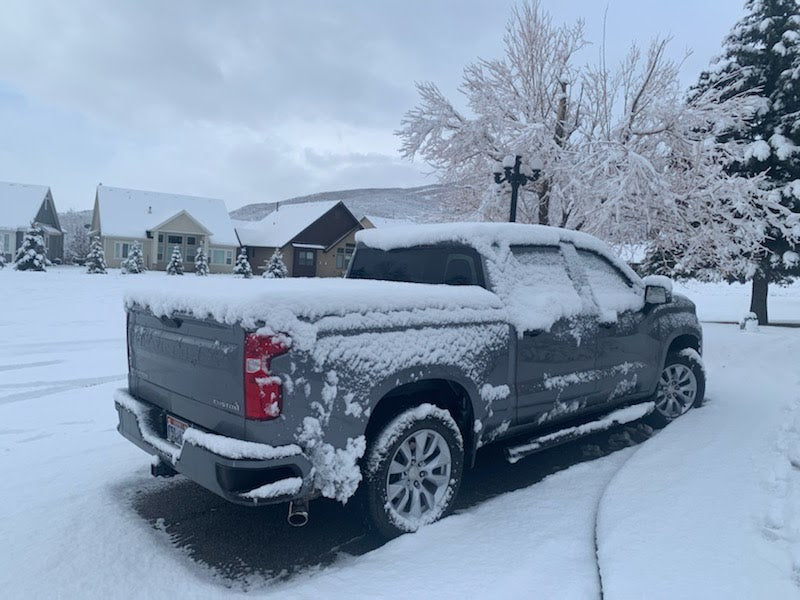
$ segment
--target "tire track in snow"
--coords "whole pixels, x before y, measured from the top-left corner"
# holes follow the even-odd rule
[[[95,378],[89,378],[47,382],[31,382],[25,383],[0,385],[2,389],[22,388],[27,389],[39,387],[43,387],[44,389],[14,393],[0,398],[0,405],[8,404],[27,400],[31,400],[67,391],[83,388],[91,387],[115,381],[119,381],[127,378],[127,374],[121,374]]]

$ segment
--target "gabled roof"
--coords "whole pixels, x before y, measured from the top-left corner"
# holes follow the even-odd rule
[[[209,243],[218,245],[239,246],[234,228],[223,200],[182,195],[128,189],[99,185],[96,194],[100,230],[103,236],[138,238],[144,238],[147,231],[153,230],[184,212],[209,232]]]
[[[5,182],[0,182],[0,228],[19,229],[27,228],[36,217],[49,191],[49,186],[33,185]]]
[[[238,221],[236,229],[240,241],[243,246],[276,247],[283,247],[303,231],[340,203],[336,201],[323,201],[325,202],[302,203],[276,206],[275,210],[260,221],[250,222]],[[239,227],[238,224],[246,224]]]
[[[377,228],[387,228],[411,225],[415,225],[414,221],[404,219],[390,218],[371,215],[365,215],[361,218],[366,219]]]

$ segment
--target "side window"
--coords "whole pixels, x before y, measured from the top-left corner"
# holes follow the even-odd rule
[[[505,276],[509,288],[507,293],[510,309],[515,312],[514,320],[528,329],[548,329],[558,319],[577,315],[584,312],[583,303],[568,273],[565,262],[559,248],[549,246],[527,247],[512,247],[513,259]]]
[[[612,312],[619,313],[629,310],[640,310],[643,305],[643,297],[642,290],[631,281],[616,267],[606,258],[593,252],[579,249],[577,253],[587,279],[600,309],[604,313]]]

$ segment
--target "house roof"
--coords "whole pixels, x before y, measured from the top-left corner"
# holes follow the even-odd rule
[[[97,187],[97,197],[100,230],[104,236],[139,238],[145,237],[147,231],[155,229],[184,212],[209,232],[209,243],[218,245],[239,246],[234,228],[223,200],[183,195],[118,188],[102,185]]]
[[[27,228],[36,217],[49,190],[48,186],[22,184],[18,183],[0,182],[0,228],[16,229]]]
[[[250,222],[237,221],[236,231],[243,246],[275,247],[283,247],[316,221],[337,205],[338,201],[324,201],[275,206],[277,208],[260,221]]]
[[[371,215],[365,215],[361,218],[366,219],[377,228],[386,228],[410,225],[415,225],[414,221],[403,219],[390,218]]]

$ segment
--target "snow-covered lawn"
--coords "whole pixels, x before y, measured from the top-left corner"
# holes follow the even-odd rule
[[[61,267],[43,274],[0,271],[0,586],[3,597],[213,597],[229,593],[285,598],[515,597],[599,598],[601,579],[605,598],[797,598],[800,587],[800,329],[768,328],[746,334],[733,325],[705,324],[705,356],[709,380],[707,404],[640,444],[585,462],[568,457],[594,448],[579,444],[527,458],[512,466],[489,460],[467,483],[470,499],[454,517],[379,547],[348,555],[348,538],[361,535],[352,524],[352,509],[313,503],[309,527],[296,531],[285,524],[284,508],[260,512],[230,506],[181,479],[158,481],[149,477],[149,458],[117,434],[112,390],[125,384],[123,289],[160,282],[165,274],[88,276],[78,269]],[[696,300],[701,319],[738,322],[749,306],[746,286],[692,284],[676,287]],[[305,548],[300,570],[272,581],[253,554],[295,556],[311,531],[321,546]],[[769,308],[774,319],[800,322],[800,285],[774,289]],[[533,485],[543,462],[566,467]],[[225,573],[202,557],[225,554]],[[505,487],[502,482],[514,476],[527,483]],[[247,283],[230,277],[231,286]]]

